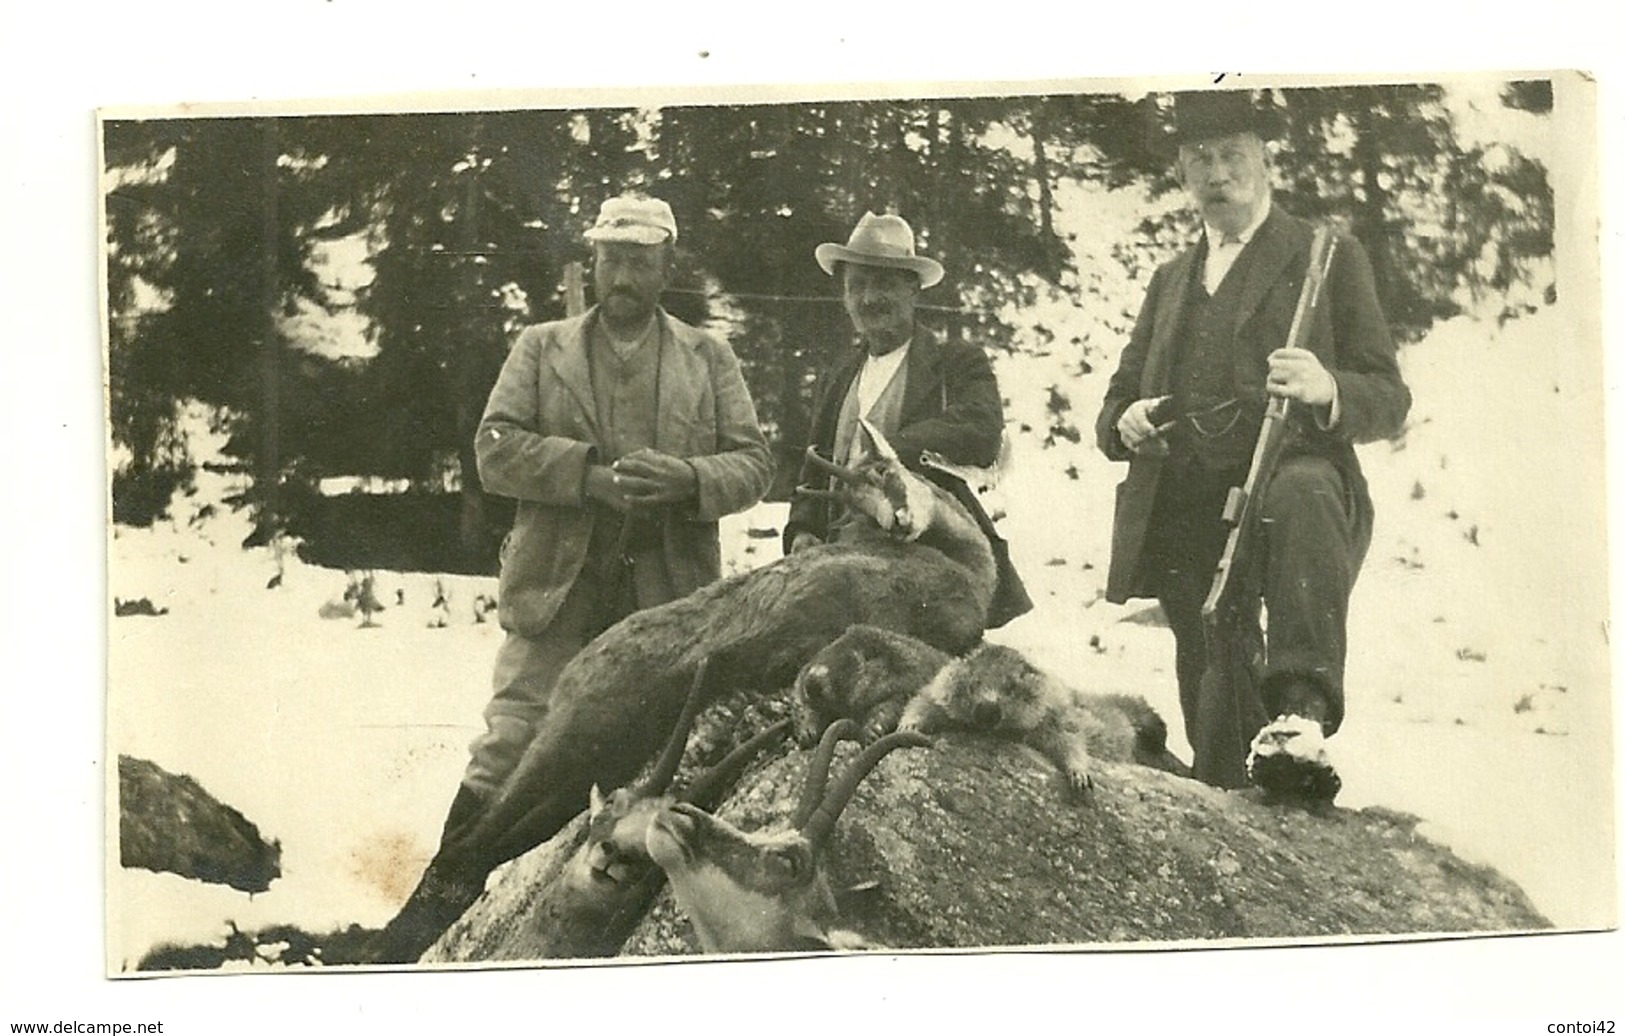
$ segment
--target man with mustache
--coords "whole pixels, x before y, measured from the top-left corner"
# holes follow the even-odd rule
[[[1002,399],[991,366],[979,346],[933,335],[915,321],[919,293],[941,282],[945,269],[935,260],[916,254],[913,229],[900,215],[865,213],[845,245],[825,242],[814,250],[820,268],[840,282],[842,302],[852,323],[858,347],[822,378],[815,390],[810,443],[843,466],[857,463],[863,444],[857,430],[860,417],[875,423],[908,467],[939,483],[963,503],[988,535],[1000,573],[987,624],[996,627],[1031,609],[1031,603],[1000,539],[976,496],[963,481],[922,465],[922,453],[930,450],[955,465],[989,467],[999,459],[1003,437]],[[848,518],[826,500],[802,499],[793,503],[783,536],[786,554],[839,538]],[[807,467],[802,482],[818,477]]]
[[[1098,445],[1110,458],[1131,464],[1118,494],[1107,598],[1120,603],[1132,597],[1157,597],[1175,637],[1176,679],[1198,778],[1225,788],[1260,783],[1270,797],[1328,804],[1341,785],[1323,745],[1344,718],[1343,680],[1348,599],[1371,538],[1373,507],[1352,445],[1397,435],[1411,403],[1376,293],[1370,262],[1358,241],[1340,233],[1319,308],[1303,348],[1284,348],[1306,270],[1313,226],[1282,211],[1271,199],[1269,141],[1280,125],[1277,113],[1245,91],[1185,93],[1175,97],[1176,177],[1204,221],[1201,241],[1156,271],[1096,423]],[[1287,445],[1263,497],[1261,564],[1243,577],[1253,619],[1242,632],[1242,654],[1257,661],[1237,693],[1241,727],[1203,720],[1198,691],[1207,661],[1200,613],[1228,534],[1222,516],[1228,491],[1244,482],[1269,395],[1294,401]],[[1257,618],[1260,597],[1268,619],[1267,638]]]
[[[502,548],[498,615],[506,634],[494,667],[494,696],[485,711],[487,731],[471,745],[471,758],[445,824],[444,842],[474,817],[522,756],[560,670],[591,638],[630,613],[681,597],[721,576],[717,519],[758,502],[771,480],[773,463],[736,357],[726,343],[672,317],[659,306],[678,234],[673,212],[663,200],[627,195],[606,200],[585,239],[592,245],[596,305],[580,316],[525,328],[511,349],[475,435],[479,473],[487,491],[517,499],[516,520]]]

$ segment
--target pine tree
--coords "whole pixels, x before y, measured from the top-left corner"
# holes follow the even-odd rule
[[[780,461],[780,495],[796,477],[814,378],[851,346],[837,287],[812,260],[817,243],[844,240],[863,211],[896,211],[914,225],[920,249],[946,266],[945,282],[922,297],[922,318],[992,351],[1011,347],[1001,312],[1030,301],[1040,285],[1094,304],[1068,275],[1073,246],[1056,232],[1055,191],[1068,180],[1145,188],[1152,196],[1172,189],[1168,97],[1079,94],[610,109],[123,121],[106,123],[111,429],[123,461],[114,478],[115,519],[149,521],[191,474],[177,427],[178,406],[200,400],[232,434],[227,450],[254,473],[264,536],[303,505],[317,478],[343,474],[405,479],[426,493],[461,492],[458,533],[465,565],[488,566],[502,514],[482,493],[472,455],[473,429],[514,333],[525,323],[562,316],[561,271],[590,254],[580,237],[606,196],[638,188],[671,202],[682,230],[667,308],[731,338]],[[1370,251],[1388,318],[1404,340],[1480,298],[1538,297],[1552,248],[1553,200],[1545,169],[1507,147],[1462,144],[1442,87],[1418,84],[1279,90],[1290,123],[1277,160],[1284,204],[1301,215],[1346,222]],[[1119,257],[1127,269],[1147,269],[1193,239],[1194,218],[1185,210],[1149,220]],[[348,310],[368,319],[371,356],[335,356],[307,332],[325,314]],[[324,249],[348,240],[364,242],[372,281],[347,291],[318,276]],[[1504,102],[1537,117],[1551,108],[1549,81],[1507,83]]]

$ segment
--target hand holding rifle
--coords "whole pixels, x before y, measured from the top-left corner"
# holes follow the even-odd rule
[[[1306,349],[1293,347],[1284,347],[1271,353],[1267,359],[1269,365],[1266,387],[1270,395],[1284,399],[1296,400],[1312,406],[1330,406],[1335,395],[1335,381],[1314,353]]]
[[[1336,239],[1322,227],[1312,239],[1306,275],[1285,347],[1270,353],[1267,386],[1270,398],[1244,484],[1231,489],[1222,520],[1231,528],[1201,612],[1207,660],[1199,688],[1196,769],[1197,779],[1226,788],[1244,785],[1246,742],[1243,712],[1263,721],[1263,706],[1252,686],[1251,662],[1241,643],[1241,626],[1249,609],[1247,585],[1259,561],[1260,518],[1265,490],[1285,447],[1290,402],[1329,406],[1335,395],[1335,381],[1313,353],[1303,347],[1336,249]]]

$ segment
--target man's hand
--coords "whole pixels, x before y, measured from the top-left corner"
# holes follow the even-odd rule
[[[623,513],[627,511],[631,504],[624,494],[616,477],[609,467],[595,464],[587,467],[584,483],[584,493],[588,499]]]
[[[1300,401],[1313,406],[1331,406],[1336,394],[1336,382],[1314,353],[1306,349],[1281,348],[1268,355],[1267,391],[1272,395]]]
[[[1161,436],[1169,426],[1158,427],[1151,418],[1152,410],[1168,398],[1164,397],[1137,399],[1124,410],[1116,425],[1118,435],[1129,450],[1137,454],[1162,455],[1168,453],[1168,444]]]
[[[806,531],[799,531],[792,537],[790,545],[790,553],[795,554],[822,544],[823,540],[813,533]]]
[[[694,499],[698,494],[698,475],[693,466],[682,459],[653,449],[641,449],[621,458],[610,467],[620,493],[630,505],[672,504]]]

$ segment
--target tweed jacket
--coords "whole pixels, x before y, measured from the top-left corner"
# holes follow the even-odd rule
[[[1328,294],[1317,311],[1305,343],[1332,375],[1337,385],[1339,418],[1335,428],[1323,429],[1307,407],[1297,407],[1286,455],[1313,454],[1325,457],[1343,473],[1349,491],[1368,501],[1368,492],[1352,444],[1391,437],[1400,431],[1412,397],[1400,377],[1394,344],[1382,314],[1369,259],[1357,240],[1341,233],[1324,290]],[[1170,393],[1179,334],[1187,299],[1200,273],[1198,244],[1155,271],[1129,341],[1112,378],[1096,423],[1097,444],[1110,459],[1130,461],[1129,471],[1117,491],[1107,598],[1114,602],[1151,595],[1141,557],[1164,464],[1163,457],[1131,454],[1115,427],[1125,408],[1136,400]],[[1236,384],[1242,393],[1263,398],[1268,353],[1284,346],[1306,270],[1313,225],[1274,207],[1247,247],[1257,249],[1247,273],[1228,346],[1236,366]]]
[[[583,568],[595,518],[582,493],[586,469],[598,456],[600,436],[588,359],[588,332],[597,315],[596,307],[581,316],[526,328],[513,346],[488,400],[475,440],[479,474],[487,491],[517,499],[515,522],[502,547],[498,620],[509,631],[532,636],[545,629]],[[736,358],[729,345],[662,312],[656,314],[660,328],[655,449],[689,460],[698,477],[698,496],[663,525],[661,550],[678,594],[688,593],[721,576],[717,519],[759,501],[772,479],[773,463]]]

